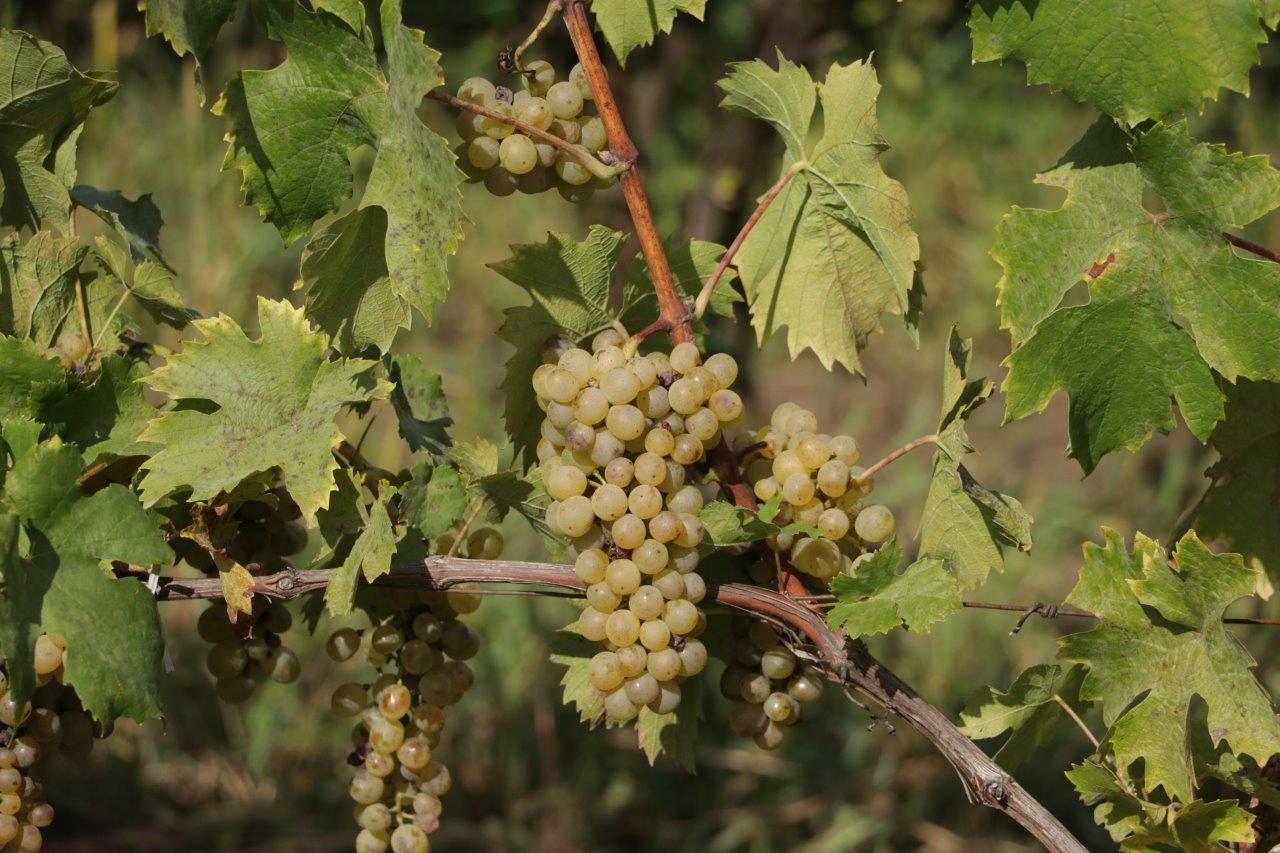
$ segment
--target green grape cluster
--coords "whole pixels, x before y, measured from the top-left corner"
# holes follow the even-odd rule
[[[537,448],[542,481],[552,500],[546,522],[552,530],[571,538],[576,554],[575,571],[586,586],[587,605],[576,625],[582,636],[605,646],[589,663],[590,684],[603,696],[606,716],[613,721],[632,720],[644,706],[662,714],[674,710],[681,700],[681,681],[700,672],[707,663],[707,647],[697,638],[705,628],[705,616],[696,605],[706,596],[706,581],[696,572],[704,530],[698,516],[706,497],[700,486],[714,493],[719,485],[700,481],[699,464],[726,432],[739,427],[743,402],[730,388],[739,370],[729,355],[714,354],[704,362],[694,344],[680,343],[670,352],[628,356],[622,334],[608,329],[594,337],[591,353],[559,338],[549,341],[531,381],[545,415]]]
[[[296,654],[282,643],[281,635],[292,626],[292,615],[283,603],[255,599],[252,615],[239,614],[236,624],[230,621],[227,606],[217,600],[202,612],[197,621],[197,631],[200,637],[213,645],[207,653],[206,667],[216,680],[215,688],[219,699],[230,704],[239,704],[248,700],[265,680],[291,684],[300,675],[300,663]]]
[[[371,683],[347,682],[335,689],[331,701],[332,712],[343,718],[357,718],[349,763],[357,768],[347,790],[356,804],[355,819],[360,828],[355,843],[356,853],[381,853],[389,848],[396,853],[427,853],[430,835],[438,829],[443,806],[440,799],[452,787],[449,769],[434,757],[445,722],[445,708],[458,702],[475,680],[467,661],[476,655],[479,639],[459,618],[479,607],[478,596],[456,593],[396,593],[393,613],[361,632],[348,627],[333,632],[326,643],[329,656],[340,663],[357,657],[377,672]],[[480,528],[467,539],[469,557],[494,559],[502,554],[502,534],[490,528]],[[436,550],[447,553],[461,531],[458,527],[435,542]]]
[[[579,161],[556,146],[520,133],[512,125],[495,118],[463,111],[457,119],[456,130],[463,141],[456,151],[460,163],[470,182],[483,182],[488,191],[497,196],[507,196],[517,191],[532,195],[555,187],[565,199],[577,203],[588,199],[596,189],[612,185],[617,179],[602,180],[592,175]],[[567,80],[557,81],[555,68],[543,59],[529,63],[522,75],[523,89],[517,92],[481,77],[468,78],[458,89],[458,99],[481,105],[574,144],[579,144],[593,154],[603,151],[608,141],[600,118],[582,112],[593,97],[580,64],[573,67]]]
[[[780,510],[774,520],[779,526],[801,521],[815,528],[818,536],[784,532],[767,540],[769,548],[785,557],[793,568],[824,583],[842,571],[851,571],[854,562],[889,540],[894,532],[894,516],[886,506],[865,502],[876,484],[857,463],[861,454],[856,440],[850,436],[819,434],[815,414],[789,401],[778,406],[772,414],[769,425],[757,431],[755,439],[760,455],[747,464],[743,473],[758,499],[763,502],[781,496]],[[774,571],[766,565],[764,572]]]
[[[722,696],[735,703],[730,715],[730,729],[736,736],[753,738],[758,747],[768,750],[777,749],[784,737],[785,730],[802,720],[802,705],[818,700],[822,693],[823,675],[815,669],[800,663],[793,652],[783,644],[776,630],[766,622],[736,619],[731,661],[722,674],[720,685]]]
[[[63,669],[67,652],[66,640],[55,634],[44,634],[36,639],[33,658],[37,687],[30,700],[20,707],[8,691],[8,675],[4,661],[0,658],[0,850],[24,853],[36,853],[43,845],[42,830],[51,825],[55,811],[44,799],[44,786],[35,778],[55,752],[78,762],[91,753],[95,738],[105,737],[110,731],[98,726],[84,709],[75,690],[63,683]]]

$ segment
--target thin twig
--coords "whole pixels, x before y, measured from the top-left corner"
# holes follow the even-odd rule
[[[858,482],[865,482],[870,479],[878,472],[909,452],[921,446],[937,442],[937,435],[931,434],[916,439],[895,450],[869,467],[857,478]]]
[[[512,53],[512,60],[517,70],[523,74],[524,68],[521,60],[524,53],[534,44],[541,34],[552,21],[561,8],[562,4],[561,0],[549,0],[547,6],[541,19],[530,33]]]
[[[1229,233],[1223,232],[1223,237],[1228,243],[1265,259],[1276,263],[1280,263],[1280,253],[1253,242]]]
[[[759,198],[757,206],[726,251],[714,271],[697,296],[693,312],[695,318],[701,318],[709,305],[713,291],[723,276],[747,238],[768,208],[791,180],[798,174],[809,166],[808,162],[800,160],[790,166],[768,191]]]
[[[74,282],[74,294],[83,327],[82,331],[88,341],[92,342],[94,337],[91,325],[91,319],[88,307],[85,284],[82,276],[77,272]],[[77,239],[76,208],[73,204],[68,221],[68,233],[71,238]]]
[[[619,177],[624,197],[658,298],[660,314],[670,323],[671,337],[676,344],[693,340],[692,318],[677,289],[649,204],[638,169],[633,165]],[[635,164],[638,152],[627,131],[595,43],[592,27],[581,0],[563,0],[563,18],[577,56],[586,76],[600,118],[604,126],[612,159],[621,164]]]
[[[482,115],[500,121],[541,142],[555,146],[577,159],[582,165],[596,177],[607,180],[627,171],[628,165],[606,165],[583,146],[569,142],[545,130],[538,128],[488,107],[458,98],[440,90],[434,90],[427,93],[426,97],[472,113]]]
[[[1053,697],[1055,701],[1059,704],[1091,743],[1095,751],[1100,750],[1100,741],[1091,731],[1079,715],[1061,695],[1055,693]]]
[[[459,531],[450,546],[447,556],[452,557],[456,556],[471,526],[485,505],[485,501],[479,500],[472,511],[468,515]]]

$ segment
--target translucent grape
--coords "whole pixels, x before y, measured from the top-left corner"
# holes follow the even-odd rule
[[[632,592],[628,605],[629,609],[641,620],[650,620],[655,619],[662,615],[666,601],[661,591],[651,585],[640,586]]]
[[[637,705],[644,706],[658,699],[660,692],[659,682],[651,673],[646,672],[626,681],[624,688],[629,699]]]
[[[621,518],[628,510],[628,496],[621,487],[606,483],[596,489],[591,498],[591,504],[594,514],[603,521],[611,522]]]
[[[858,514],[854,522],[854,529],[859,538],[870,544],[877,545],[887,541],[894,534],[895,524],[893,514],[886,506],[876,504],[866,507]]]
[[[814,484],[807,473],[797,473],[790,474],[782,484],[782,493],[785,500],[795,506],[805,505],[812,501],[815,493]]]
[[[465,79],[457,91],[457,97],[461,100],[476,104],[483,105],[495,99],[495,87],[493,83],[485,78],[477,76]]]
[[[567,79],[576,86],[584,100],[592,100],[593,98],[585,70],[581,64],[577,63],[572,68]]]
[[[348,792],[351,798],[358,803],[366,805],[374,803],[381,799],[385,788],[384,781],[365,770],[358,770],[349,784]]]
[[[609,565],[609,558],[603,550],[591,549],[579,553],[575,561],[575,573],[584,583],[590,585],[604,580],[606,571]]]
[[[722,352],[709,356],[703,366],[713,374],[721,388],[727,388],[732,385],[738,376],[739,368],[735,358]]]
[[[563,182],[573,187],[579,187],[588,183],[592,177],[591,173],[579,162],[575,159],[562,153],[558,158],[555,165],[556,173]]]
[[[503,118],[486,116],[479,122],[485,136],[492,140],[500,140],[514,133],[514,127],[507,119],[515,119],[515,110],[513,106],[502,101],[495,100],[485,104]]]
[[[674,437],[670,431],[663,427],[656,427],[645,434],[645,448],[647,453],[662,457],[669,455],[674,447]],[[662,472],[665,476],[665,465]]]
[[[628,498],[628,508],[630,513],[643,520],[647,520],[652,518],[662,511],[663,501],[661,492],[651,485],[641,484],[633,488]]]
[[[667,566],[669,559],[669,553],[665,545],[654,539],[646,539],[637,547],[633,550],[632,559],[640,572],[646,575],[652,575],[662,570]]]
[[[607,135],[602,121],[597,117],[593,117],[580,124],[580,142],[590,152],[597,153],[603,150],[607,144]]]
[[[526,64],[522,79],[525,89],[532,95],[537,96],[544,96],[554,83],[556,75],[554,67],[548,62],[544,60],[535,60]]]
[[[788,694],[799,702],[806,703],[816,701],[822,695],[822,684],[820,680],[807,673],[802,673],[792,679],[787,690]]]
[[[542,130],[546,130],[550,128],[554,119],[550,106],[544,98],[532,96],[523,100],[516,109],[516,117],[524,123]]]
[[[606,482],[624,489],[630,485],[634,478],[634,465],[632,461],[623,456],[619,456],[609,461],[605,467],[604,474]]]
[[[706,667],[709,657],[707,647],[700,641],[695,639],[685,640],[684,646],[678,653],[681,663],[681,676],[688,678],[698,675]]]
[[[716,390],[710,397],[707,406],[720,422],[729,422],[741,417],[743,410],[743,404],[739,395],[734,391],[727,389]]]
[[[628,513],[614,522],[611,528],[612,537],[618,547],[630,550],[637,548],[642,544],[645,538],[646,528],[645,523],[637,517]]]
[[[581,494],[569,498],[561,502],[556,516],[557,523],[565,534],[572,537],[579,536],[587,532],[593,522],[595,517],[590,500]]]
[[[682,415],[688,415],[698,410],[702,405],[704,398],[701,390],[697,384],[688,378],[682,378],[675,381],[667,390],[668,400],[672,409]]]
[[[654,651],[660,650],[667,647],[671,638],[670,630],[662,620],[654,619],[642,623],[640,628],[639,643],[644,649]],[[643,669],[645,664],[643,656],[640,660],[640,668]]]
[[[789,677],[794,671],[796,663],[795,655],[785,648],[780,646],[766,650],[762,653],[760,666],[762,673],[772,680],[783,680]]]
[[[605,712],[609,719],[621,722],[626,722],[636,717],[639,712],[639,708],[628,696],[624,688],[619,687],[604,697],[604,706]]]
[[[678,654],[672,649],[668,648],[649,653],[646,665],[647,671],[660,682],[666,682],[675,678],[680,674],[682,663]]]
[[[754,737],[754,741],[759,748],[769,751],[776,749],[780,746],[785,735],[785,729],[774,721],[766,719],[765,725]]]
[[[607,568],[605,581],[611,590],[619,596],[626,596],[631,595],[639,589],[642,581],[641,571],[631,559],[620,559],[611,562]]]
[[[698,619],[697,607],[687,600],[676,599],[665,602],[662,618],[674,634],[687,634],[696,626]]]
[[[687,374],[703,363],[696,345],[688,342],[684,342],[676,345],[668,356],[672,369],[681,374]]]
[[[583,611],[577,622],[578,630],[585,639],[596,642],[604,640],[606,636],[605,628],[608,614],[592,606]]]
[[[831,439],[830,446],[836,459],[842,462],[847,466],[853,466],[860,459],[860,452],[856,440],[846,435],[837,435]]]
[[[615,437],[624,442],[640,437],[644,431],[645,419],[639,409],[631,405],[614,405],[610,409],[606,419],[607,428]]]
[[[685,514],[696,514],[703,508],[704,499],[701,493],[696,487],[689,485],[673,491],[667,499],[668,508],[674,512]]]
[[[636,643],[639,637],[640,619],[629,610],[619,609],[610,614],[606,624],[606,638],[616,646],[627,646]]]
[[[526,135],[516,133],[503,138],[499,147],[499,158],[503,167],[513,175],[523,175],[533,170],[538,164],[538,156],[534,144]]]
[[[652,585],[660,591],[665,599],[675,599],[685,597],[686,588],[683,574],[673,569],[664,569],[654,575],[651,581]]]
[[[547,102],[556,118],[565,119],[571,119],[576,117],[581,113],[583,106],[583,98],[576,84],[566,81],[562,81],[551,86],[547,92],[546,97]]]
[[[641,383],[633,371],[626,367],[613,367],[601,377],[599,387],[604,392],[610,403],[615,405],[629,403],[634,400],[641,389]]]

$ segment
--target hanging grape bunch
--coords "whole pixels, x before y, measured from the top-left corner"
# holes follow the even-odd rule
[[[495,118],[463,111],[457,118],[456,129],[463,141],[456,154],[472,182],[482,181],[491,194],[504,197],[518,190],[532,195],[555,187],[565,199],[574,202],[586,201],[596,189],[611,185],[615,179],[598,179],[578,160],[560,148],[517,131],[512,125]],[[530,62],[521,75],[522,87],[518,92],[478,76],[464,80],[456,96],[462,100],[484,106],[582,147],[594,155],[606,148],[605,130],[600,118],[582,113],[585,105],[593,98],[581,65],[575,65],[567,79],[557,82],[555,68],[543,59]]]
[[[425,593],[404,591],[385,594],[387,616],[377,617],[382,608],[366,608],[373,625],[361,632],[349,628],[338,629],[328,638],[327,649],[330,658],[341,663],[356,658],[374,669],[376,675],[370,684],[353,681],[340,685],[332,695],[331,708],[339,717],[359,719],[353,731],[354,750],[347,761],[358,768],[349,783],[349,794],[356,804],[355,819],[361,828],[355,842],[356,853],[380,853],[389,847],[396,853],[423,853],[429,849],[428,836],[438,830],[443,797],[452,785],[448,768],[433,757],[445,722],[444,708],[458,702],[475,679],[466,661],[478,652],[478,638],[459,618],[479,607],[479,597],[462,593]],[[467,537],[467,555],[476,559],[495,559],[502,553],[502,534],[491,528],[480,528]],[[450,553],[460,526],[434,542],[436,553]]]
[[[850,571],[856,559],[874,550],[892,537],[895,528],[893,513],[882,505],[865,503],[876,484],[857,463],[861,455],[856,440],[848,435],[831,436],[817,433],[817,421],[813,413],[787,401],[776,408],[768,426],[758,430],[759,456],[746,465],[744,476],[761,502],[781,496],[780,508],[774,520],[779,526],[801,521],[816,528],[817,536],[785,532],[767,540],[770,548],[781,555],[795,569],[819,581],[827,581],[842,571]]]
[[[577,555],[574,569],[587,588],[587,605],[577,626],[583,637],[606,645],[589,663],[590,684],[603,695],[607,719],[620,722],[632,719],[645,707],[667,714],[680,705],[681,680],[698,674],[707,664],[707,649],[697,638],[705,628],[705,617],[696,606],[706,595],[706,584],[696,570],[704,531],[698,515],[704,501],[695,466],[742,417],[742,401],[729,387],[737,376],[737,364],[729,355],[712,355],[704,364],[694,344],[680,343],[671,352],[627,357],[623,335],[609,329],[594,337],[591,354],[562,340],[552,342],[531,381],[546,415],[537,449],[542,479],[553,501],[546,516],[550,528],[571,538]]]
[[[108,732],[101,730],[85,711],[74,689],[63,684],[62,677],[67,645],[63,638],[54,634],[44,634],[37,638],[34,649],[34,667],[37,687],[30,701],[20,707],[8,691],[8,670],[0,660],[0,850],[33,853],[41,849],[43,842],[41,830],[52,824],[54,809],[44,801],[44,787],[36,778],[55,751],[73,760],[82,760],[90,754],[95,737],[104,737]]]
[[[291,627],[292,615],[282,603],[255,598],[252,614],[238,614],[237,623],[231,623],[226,605],[221,601],[215,601],[199,615],[196,632],[211,645],[206,658],[206,667],[216,680],[215,688],[219,699],[230,704],[246,702],[266,679],[280,683],[292,683],[300,675],[300,663],[296,654],[282,643],[281,635]]]
[[[730,729],[736,736],[752,738],[760,748],[774,750],[782,743],[786,729],[802,720],[802,705],[815,701],[822,695],[823,675],[815,669],[801,664],[793,652],[784,645],[776,630],[766,622],[734,618],[734,638],[731,661],[722,674],[720,685],[722,696],[735,703],[730,715]]]

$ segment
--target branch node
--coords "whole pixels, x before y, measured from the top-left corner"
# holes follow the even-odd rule
[[[1036,602],[1024,611],[1010,632],[1010,636],[1014,636],[1018,635],[1030,617],[1037,614],[1046,619],[1056,619],[1059,615],[1059,605],[1054,604],[1046,605],[1040,602]]]

